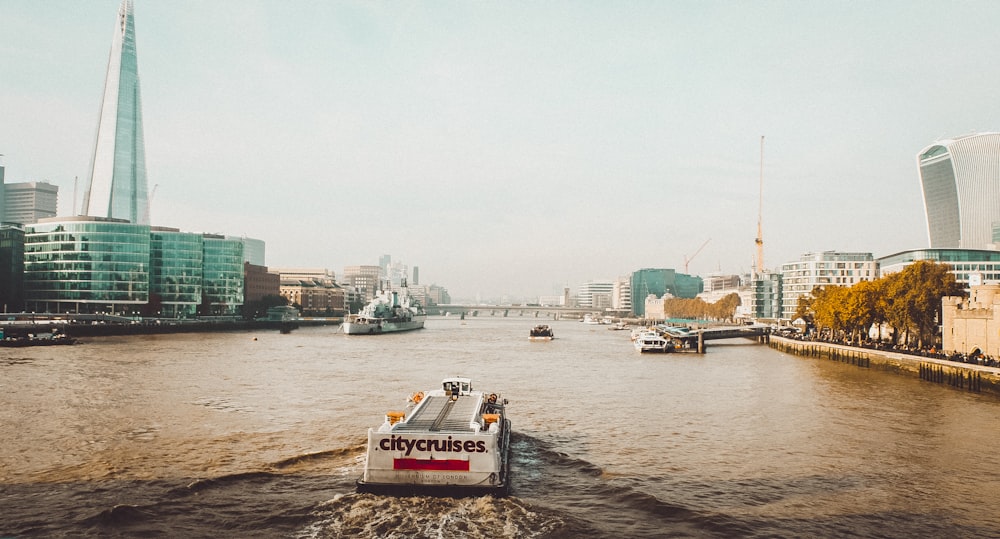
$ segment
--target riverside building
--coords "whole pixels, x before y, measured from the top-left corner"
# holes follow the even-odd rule
[[[648,297],[652,295],[659,298],[668,293],[673,296],[681,298],[693,298],[703,291],[703,280],[699,277],[678,273],[673,269],[646,268],[633,272],[631,278],[631,296],[633,314],[641,317],[645,317],[645,307]]]
[[[807,253],[801,256],[799,261],[783,264],[781,270],[782,319],[792,320],[797,309],[799,297],[810,293],[816,286],[851,286],[859,282],[873,280],[878,277],[878,264],[871,253],[854,253],[829,251],[814,253]]]
[[[1000,225],[1000,180],[1000,132],[968,135],[936,142],[923,149],[917,157],[926,215],[929,245],[933,249],[982,249],[1000,240],[994,232]]]
[[[612,307],[612,294],[614,286],[614,282],[609,280],[592,280],[580,285],[578,292],[578,305],[582,308],[590,308],[602,311]]]
[[[893,254],[878,259],[880,271],[880,277],[901,271],[907,266],[917,261],[923,260],[932,261],[948,265],[957,282],[967,287],[973,282],[984,283],[1000,283],[1000,251],[977,249],[916,249]]]
[[[138,315],[183,317],[196,315],[234,316],[240,313],[244,297],[243,246],[241,241],[214,235],[185,233],[175,229],[136,224],[122,219],[78,216],[46,219],[25,228],[24,251],[24,297],[26,310],[35,312]]]

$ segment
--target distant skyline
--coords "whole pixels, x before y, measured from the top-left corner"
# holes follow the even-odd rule
[[[763,264],[769,268],[824,250],[872,252],[876,257],[928,246],[916,155],[934,140],[1000,129],[998,4],[991,2],[594,2],[413,3],[236,1],[163,3],[135,0],[135,22],[152,224],[190,231],[244,235],[266,241],[268,266],[326,267],[340,275],[346,265],[376,264],[383,253],[421,271],[420,283],[444,285],[454,298],[551,295],[590,280],[611,279],[648,266],[683,270],[687,256],[691,274],[748,272],[754,263],[762,134],[764,139]],[[0,2],[0,151],[8,182],[47,181],[60,187],[60,215],[71,215],[84,195],[118,1]]]

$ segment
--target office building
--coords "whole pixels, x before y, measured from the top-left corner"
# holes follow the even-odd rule
[[[22,311],[24,306],[23,282],[24,278],[24,230],[20,226],[0,225],[0,307],[4,313],[9,312]]]
[[[244,263],[243,242],[237,239],[230,239],[220,235],[203,234],[204,247],[202,273],[202,302],[200,315],[234,316],[240,313],[244,296]]]
[[[946,264],[951,267],[950,272],[954,275],[957,282],[968,287],[971,281],[977,280],[981,283],[1000,283],[1000,251],[991,250],[961,249],[920,249],[900,252],[877,259],[881,277],[902,271],[905,267],[917,261],[924,260]]]
[[[244,294],[243,243],[216,235],[185,233],[175,229],[135,224],[122,219],[77,216],[45,219],[24,229],[24,299],[26,309],[35,312],[137,315],[173,317],[186,317],[196,315],[234,316],[240,313]]]
[[[239,241],[243,242],[244,256],[244,261],[254,265],[261,266],[265,265],[265,255],[266,245],[264,241],[259,239],[249,238],[245,236],[226,236],[227,239]]]
[[[33,312],[103,313],[136,314],[149,300],[150,242],[150,227],[118,219],[90,217],[47,218],[25,228],[24,265],[24,289],[26,309]]]
[[[119,219],[132,223],[149,225],[149,210],[141,102],[132,0],[123,0],[119,9],[113,37],[91,166],[91,174],[87,182],[83,200],[82,215]]]
[[[1000,133],[983,133],[964,136],[936,142],[918,153],[918,165],[926,216],[929,245],[931,249],[983,249],[997,240],[993,230],[1000,224],[1000,155]]]
[[[678,273],[673,269],[645,268],[633,272],[631,278],[631,298],[633,314],[641,317],[645,316],[645,306],[647,298],[651,295],[662,299],[665,294],[681,298],[693,298],[703,291],[704,286],[703,280],[699,277]]]
[[[354,288],[357,292],[361,301],[366,303],[374,298],[379,289],[381,266],[363,265],[358,266],[345,266],[342,281],[346,285]]]
[[[592,280],[580,285],[578,292],[578,305],[582,308],[589,308],[600,311],[611,308],[612,293],[614,288],[614,282],[610,280]]]
[[[0,163],[0,225],[6,222],[5,214],[5,183],[4,185],[5,167]]]
[[[182,232],[175,228],[159,227],[152,227],[150,233],[150,287],[152,308],[149,314],[166,317],[183,318],[195,316],[202,301],[202,272],[204,257],[204,237],[200,234]]]
[[[33,224],[42,219],[55,217],[57,213],[58,187],[46,182],[22,182],[3,185],[3,208],[4,222],[25,225]]]

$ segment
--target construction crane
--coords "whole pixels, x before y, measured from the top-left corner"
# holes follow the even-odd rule
[[[689,262],[693,260],[703,249],[710,241],[712,239],[710,238],[704,242],[695,252],[695,253],[689,256],[685,256],[684,267],[684,273],[688,275],[688,268]]]
[[[764,269],[763,256],[762,214],[763,188],[763,167],[764,137],[762,134],[760,141],[760,183],[759,206],[757,236],[755,241],[757,257],[756,262],[756,272],[758,275],[763,274]]]

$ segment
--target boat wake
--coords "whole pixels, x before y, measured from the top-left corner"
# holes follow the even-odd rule
[[[497,498],[486,496],[476,498],[398,497],[363,494],[350,494],[337,497],[321,505],[314,514],[317,520],[295,537],[301,538],[366,537],[393,538],[428,537],[513,538],[551,537],[563,527],[562,519],[551,511],[535,508],[515,498]]]

